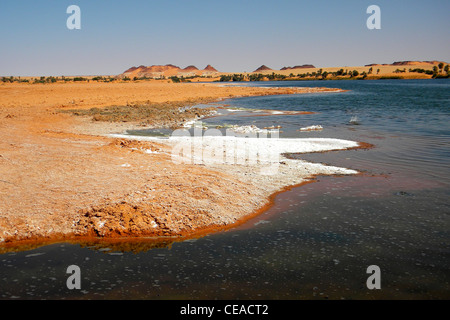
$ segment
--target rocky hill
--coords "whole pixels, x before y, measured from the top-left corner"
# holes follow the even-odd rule
[[[371,64],[365,65],[366,67],[375,66],[407,66],[426,65],[438,65],[442,61],[438,61],[434,60],[432,61],[400,61],[394,62],[391,64]],[[441,63],[447,64],[446,62],[443,62]]]
[[[218,72],[215,68],[208,64],[203,70],[205,71],[214,72]]]
[[[212,76],[217,75],[218,71],[213,67],[209,65],[202,70],[200,70],[196,67],[192,65],[182,68],[178,66],[171,64],[165,65],[158,65],[146,66],[142,65],[137,67],[132,67],[128,69],[118,76],[119,77],[139,78],[143,77],[154,78],[170,77],[175,76],[181,77],[198,76],[206,76],[210,75]]]
[[[302,65],[298,65],[293,67],[284,67],[280,69],[280,71],[289,70],[302,69],[311,68],[315,68],[315,66],[311,64],[306,64]],[[266,66],[267,65],[262,65],[257,69],[254,71],[253,71],[254,73],[266,71],[277,71],[274,69],[272,69]]]
[[[287,70],[302,69],[311,68],[315,68],[315,66],[311,64],[306,64],[302,65],[298,65],[293,67],[284,67],[279,70]]]
[[[270,71],[272,70],[272,69],[264,65],[261,66],[257,69],[253,72]]]

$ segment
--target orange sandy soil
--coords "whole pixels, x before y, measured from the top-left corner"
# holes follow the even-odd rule
[[[169,146],[150,142],[128,141],[101,136],[109,132],[119,133],[135,127],[133,123],[110,123],[93,121],[88,117],[78,117],[68,113],[60,113],[61,109],[78,109],[116,105],[124,105],[130,102],[149,100],[153,102],[182,101],[192,99],[210,101],[229,97],[301,93],[311,89],[276,89],[241,87],[226,87],[214,84],[181,83],[177,84],[150,81],[134,83],[83,83],[29,84],[1,84],[0,90],[0,244],[9,245],[25,240],[56,241],[97,237],[115,238],[145,236],[184,236],[233,224],[268,204],[269,196],[266,191],[227,173],[211,170],[199,165],[176,165],[171,161]],[[145,154],[145,149],[158,150],[161,153]]]

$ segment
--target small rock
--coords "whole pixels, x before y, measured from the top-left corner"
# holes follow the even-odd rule
[[[393,195],[402,196],[414,196],[414,194],[403,191],[398,191],[400,192],[397,192]]]

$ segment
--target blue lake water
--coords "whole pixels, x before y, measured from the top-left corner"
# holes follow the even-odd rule
[[[295,155],[291,157],[359,170],[365,175],[338,177],[318,177],[317,182],[293,189],[277,196],[274,206],[258,217],[230,230],[180,242],[155,244],[145,241],[118,245],[58,243],[26,251],[3,253],[0,257],[0,298],[7,299],[266,299],[450,299],[450,164],[450,82],[446,80],[379,80],[375,81],[312,81],[243,83],[239,85],[266,86],[332,87],[349,90],[349,92],[270,96],[232,99],[219,102],[227,108],[311,111],[316,113],[305,115],[278,115],[259,117],[248,117],[252,112],[233,112],[203,120],[205,124],[212,127],[219,125],[255,125],[261,128],[276,125],[282,125],[281,136],[340,138],[371,143],[374,149]],[[74,263],[82,270],[82,290],[68,290],[66,286],[66,268]],[[366,268],[375,264],[381,269],[381,290],[368,290]],[[317,132],[299,132],[298,128],[320,124],[324,130]],[[356,115],[358,124],[348,122]]]

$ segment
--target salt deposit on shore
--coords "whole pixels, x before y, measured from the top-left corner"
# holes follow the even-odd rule
[[[355,170],[328,166],[321,164],[315,164],[297,160],[288,160],[282,154],[293,153],[300,153],[323,152],[333,150],[342,150],[359,147],[357,142],[339,139],[325,138],[286,138],[270,137],[253,133],[252,137],[209,135],[191,137],[187,131],[179,130],[178,135],[167,138],[137,136],[118,134],[109,135],[110,137],[133,140],[158,142],[170,145],[172,149],[172,161],[181,164],[200,164],[213,167],[218,170],[223,164],[223,169],[230,171],[229,165],[238,165],[248,167],[247,169],[267,175],[279,175],[284,173],[278,171],[280,164],[291,168],[295,174],[304,177],[319,174],[357,174]]]
[[[222,176],[221,181],[214,183],[206,181],[202,193],[207,192],[214,196],[212,200],[207,200],[209,213],[206,220],[202,215],[194,214],[190,223],[195,225],[196,231],[205,228],[214,228],[219,229],[232,226],[259,212],[271,203],[271,196],[290,187],[312,181],[316,175],[346,175],[359,173],[354,170],[304,161],[287,159],[282,154],[287,153],[296,153],[319,152],[333,150],[342,150],[359,147],[359,143],[345,140],[316,138],[302,139],[256,138],[247,138],[228,136],[212,136],[198,137],[182,136],[165,138],[134,136],[120,134],[108,135],[117,139],[125,139],[142,143],[159,143],[168,146],[161,154],[165,153],[175,166],[182,168],[188,166],[208,172],[217,172]],[[101,234],[110,228],[99,229],[97,224],[90,220],[99,218],[114,221],[118,218],[102,212],[94,211],[89,213],[87,221],[82,221],[81,225],[93,225],[97,233]],[[180,220],[172,220],[164,226],[175,234],[194,227]],[[233,204],[227,196],[227,192],[236,192],[241,199],[235,198]],[[216,203],[217,201],[228,208],[224,211]],[[207,204],[202,200],[196,206],[203,206]],[[161,232],[161,227],[153,228],[154,232]],[[239,186],[230,181],[239,181]],[[117,210],[111,207],[107,212]],[[149,164],[154,161],[149,157]],[[199,176],[199,181],[205,179]],[[156,155],[147,155],[152,158]]]
[[[304,127],[299,129],[299,131],[319,131],[323,129],[324,128],[320,125],[311,125],[313,126]]]

